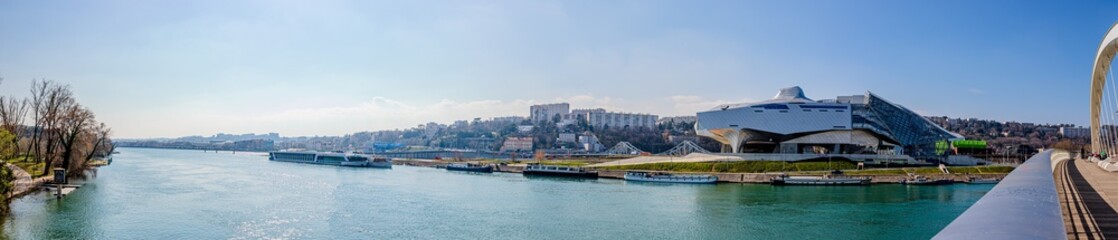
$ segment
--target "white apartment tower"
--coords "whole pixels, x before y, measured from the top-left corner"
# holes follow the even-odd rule
[[[567,103],[557,103],[553,104],[548,104],[536,105],[530,106],[530,119],[533,123],[537,123],[543,121],[551,121],[554,116],[557,115],[562,116],[568,114],[570,110],[570,105]]]

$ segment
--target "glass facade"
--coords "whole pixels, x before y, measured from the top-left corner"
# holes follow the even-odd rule
[[[318,159],[319,164],[320,163],[329,164],[339,164],[347,159],[343,156],[320,155]]]
[[[300,161],[311,162],[315,161],[316,155],[312,153],[284,152],[273,152],[272,155],[273,159],[277,160],[286,161]]]
[[[854,128],[866,129],[890,138],[902,145],[906,154],[916,157],[928,157],[935,156],[935,142],[959,137],[938,126],[914,112],[889,102],[874,95],[870,94],[864,104],[856,103],[852,104],[853,111],[852,124]]]

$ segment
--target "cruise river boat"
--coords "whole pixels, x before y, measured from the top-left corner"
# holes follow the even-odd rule
[[[683,183],[706,184],[716,183],[718,179],[716,176],[710,175],[695,175],[679,174],[659,173],[632,171],[626,173],[623,177],[626,181],[649,182],[672,183]]]
[[[844,175],[842,171],[835,170],[830,173],[823,176],[792,176],[784,175],[771,179],[771,184],[774,185],[865,185],[870,184],[871,179],[867,177],[851,177]]]
[[[275,161],[313,164],[332,165],[354,167],[391,168],[392,166],[391,159],[385,157],[354,154],[350,154],[334,152],[309,152],[311,151],[301,152],[278,151],[269,153],[269,160]]]
[[[485,165],[469,163],[453,163],[445,166],[446,170],[451,171],[479,172],[485,173],[489,173],[493,171],[493,165]]]
[[[1000,179],[996,178],[980,178],[972,177],[968,179],[966,183],[971,184],[996,184],[1000,182]]]
[[[908,179],[902,180],[901,184],[912,185],[945,185],[954,184],[954,181],[949,179],[932,179],[924,176],[918,175],[911,175]]]
[[[522,172],[523,175],[548,176],[575,177],[594,178],[598,178],[598,172],[594,171],[589,171],[585,169],[577,167],[545,165],[541,165],[536,163],[531,163],[526,166]]]

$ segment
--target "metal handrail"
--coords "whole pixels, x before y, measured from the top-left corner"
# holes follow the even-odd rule
[[[1065,239],[1067,237],[1058,199],[1053,172],[1053,149],[1035,155],[1019,166],[967,210],[936,235],[933,239]]]

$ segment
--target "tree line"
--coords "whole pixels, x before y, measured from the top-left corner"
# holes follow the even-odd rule
[[[83,177],[91,167],[90,163],[96,158],[109,155],[113,150],[113,145],[110,139],[111,129],[103,123],[97,121],[94,113],[76,99],[69,85],[49,80],[34,80],[31,85],[29,97],[21,98],[10,96],[0,96],[0,130],[12,136],[0,139],[0,157],[9,161],[24,161],[45,164],[41,171],[31,175],[48,175],[50,170],[57,167],[66,169],[69,177]]]

